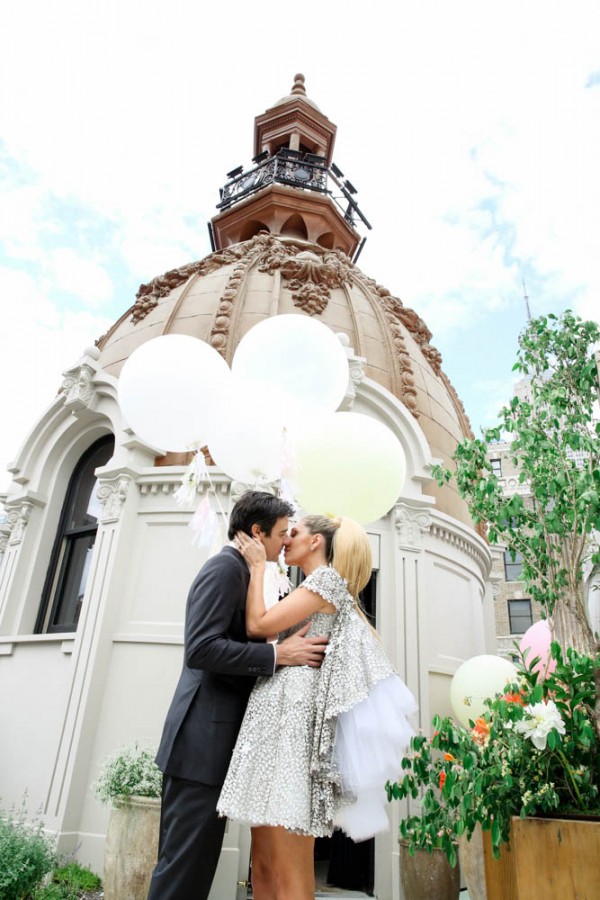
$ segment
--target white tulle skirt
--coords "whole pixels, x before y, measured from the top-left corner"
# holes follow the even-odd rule
[[[374,686],[366,699],[337,717],[333,758],[334,767],[341,775],[344,800],[337,813],[333,823],[355,841],[363,841],[389,828],[387,795],[384,787],[388,780],[396,780],[401,772],[401,760],[408,750],[410,739],[415,732],[407,718],[418,709],[415,699],[399,676],[394,674],[385,678]]]

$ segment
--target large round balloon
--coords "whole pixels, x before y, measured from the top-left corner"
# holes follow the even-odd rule
[[[495,655],[478,655],[464,662],[456,671],[452,679],[450,690],[450,696],[452,707],[456,716],[464,727],[469,728],[469,720],[474,721],[483,714],[486,708],[484,702],[488,698],[492,699],[497,693],[501,693],[506,685],[517,677],[517,670],[513,663],[506,659]]]
[[[374,521],[386,514],[399,496],[406,474],[405,456],[400,442],[387,426],[368,416],[351,412],[339,412],[317,419],[308,420],[292,438],[296,470],[292,480],[297,484],[296,498],[304,510],[311,513],[349,516],[364,524]]]
[[[268,403],[283,406],[288,422],[323,412],[334,412],[343,398],[347,388],[349,373],[346,353],[336,335],[325,325],[307,316],[299,314],[282,314],[263,320],[248,331],[239,343],[232,362],[232,374],[239,383],[255,386]]]
[[[127,424],[147,443],[162,450],[185,451],[196,442],[204,442],[216,409],[220,407],[222,390],[231,378],[230,370],[221,356],[205,342],[191,336],[174,334],[151,339],[134,350],[124,365],[120,375],[118,393],[120,406]]]
[[[278,412],[279,408],[269,405],[261,394],[250,388],[236,383],[232,379],[223,393],[222,402],[214,419],[207,437],[209,451],[215,463],[233,479],[248,484],[259,484],[280,478],[282,473],[283,457],[283,426]]]
[[[547,620],[540,620],[532,625],[524,634],[518,647],[523,655],[526,650],[525,665],[530,666],[534,659],[539,658],[538,662],[532,667],[532,671],[540,674],[540,681],[544,679],[556,669],[556,662],[551,655],[552,634]]]

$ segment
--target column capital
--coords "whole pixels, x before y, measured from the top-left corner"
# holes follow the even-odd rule
[[[417,507],[399,501],[393,508],[393,521],[397,536],[398,546],[402,549],[419,552],[423,549],[423,535],[429,532],[432,520],[430,512],[427,508]]]
[[[101,504],[102,510],[99,519],[100,523],[104,525],[118,521],[120,517],[129,489],[132,479],[130,475],[119,473],[111,477],[99,479],[99,485],[97,491],[97,496]]]

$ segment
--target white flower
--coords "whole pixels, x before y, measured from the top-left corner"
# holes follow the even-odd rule
[[[524,712],[528,717],[515,723],[515,730],[529,737],[536,748],[543,751],[546,747],[548,733],[554,729],[561,734],[565,734],[565,724],[554,702],[548,701],[526,706]]]

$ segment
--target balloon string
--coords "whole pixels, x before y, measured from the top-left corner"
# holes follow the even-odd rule
[[[279,496],[290,504],[297,513],[298,509],[298,505],[296,500],[297,488],[296,483],[298,472],[298,465],[294,451],[293,445],[290,439],[288,429],[284,427],[282,432],[281,455],[281,464]]]
[[[220,539],[220,546],[224,543],[223,536],[228,517],[221,503],[216,487],[211,478],[204,455],[201,450],[197,450],[192,461],[188,466],[184,475],[180,486],[175,492],[174,497],[178,507],[192,506],[203,482],[206,482],[206,490],[197,507],[188,525],[195,533],[192,539],[192,544],[201,547],[209,547],[212,552],[216,552],[215,546],[217,535]],[[210,498],[215,498],[216,512]]]

